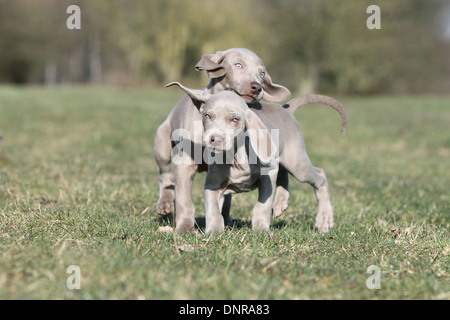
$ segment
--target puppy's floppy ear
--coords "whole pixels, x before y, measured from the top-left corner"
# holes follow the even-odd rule
[[[256,114],[252,110],[248,109],[246,113],[246,125],[247,133],[249,137],[251,146],[262,163],[269,163],[271,159],[275,154],[277,150],[277,148],[274,142],[268,129]]]
[[[208,99],[211,95],[207,90],[201,89],[192,89],[185,87],[178,82],[173,82],[166,85],[166,87],[169,87],[175,85],[179,86],[183,91],[185,91],[188,96],[192,99],[194,103],[200,111],[204,104]]]
[[[286,87],[276,84],[273,83],[271,78],[269,74],[266,72],[264,79],[263,88],[264,86],[264,92],[263,99],[264,99],[271,102],[279,102],[287,100],[291,97],[291,92]]]
[[[197,71],[207,71],[209,78],[216,78],[224,76],[226,73],[226,71],[222,64],[225,57],[226,53],[222,51],[219,51],[214,54],[204,54],[201,60],[197,63],[196,67],[195,67]]]

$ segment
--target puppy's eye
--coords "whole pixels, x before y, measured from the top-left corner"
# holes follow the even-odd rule
[[[262,77],[260,78],[264,78],[265,76],[265,72],[261,72],[260,76]]]
[[[205,119],[211,119],[211,116],[208,114],[206,114],[204,115]]]
[[[243,67],[241,63],[237,63],[234,65],[238,68],[242,68]]]
[[[234,117],[234,119],[233,117],[231,121],[234,123],[237,123],[241,120],[237,117]]]

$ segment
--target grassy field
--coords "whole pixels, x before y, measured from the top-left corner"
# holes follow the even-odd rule
[[[175,89],[154,90],[69,87],[52,89],[0,87],[0,130],[6,138],[0,149],[0,299],[450,299],[450,218],[450,117],[449,96],[341,98],[349,113],[349,129],[345,135],[340,135],[340,120],[337,113],[323,106],[307,106],[296,113],[304,133],[307,149],[313,164],[326,168],[336,214],[336,226],[329,234],[320,234],[313,229],[317,206],[312,187],[291,180],[291,207],[280,218],[273,220],[270,233],[254,234],[248,227],[257,192],[233,196],[233,218],[241,219],[244,226],[213,237],[201,233],[184,235],[157,232],[158,227],[171,225],[169,219],[157,217],[154,208],[158,198],[157,166],[153,158],[152,147],[156,129],[182,95]],[[193,195],[199,225],[204,224],[203,182],[205,175],[196,176]],[[81,290],[70,290],[66,284],[71,264],[80,267]],[[380,290],[369,290],[365,281],[372,275],[366,271],[373,264],[381,270]]]

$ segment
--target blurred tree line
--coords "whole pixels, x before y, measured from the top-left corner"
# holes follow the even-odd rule
[[[299,93],[316,92],[331,92],[345,94],[399,93],[430,93],[450,91],[450,42],[444,31],[449,22],[449,1],[441,0],[231,0],[223,1],[195,0],[0,0],[0,82],[23,83],[96,83],[122,85],[157,84],[179,81],[202,87],[207,83],[206,76],[195,71],[194,66],[204,53],[212,53],[234,47],[246,47],[257,53],[263,60],[274,80]],[[366,26],[367,6],[375,4],[381,7],[381,30],[369,30]],[[81,30],[70,30],[65,26],[69,15],[66,10],[72,3],[81,7]]]

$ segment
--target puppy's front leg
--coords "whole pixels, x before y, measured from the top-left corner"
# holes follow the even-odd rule
[[[269,230],[270,224],[270,219],[272,214],[273,198],[273,194],[276,186],[277,170],[273,170],[270,174],[265,175],[261,175],[259,184],[258,189],[259,192],[258,197],[258,201],[253,209],[252,220],[252,229],[256,231],[264,231]]]
[[[176,202],[176,230],[181,233],[186,232],[193,232],[195,223],[195,207],[191,198],[191,191],[193,179],[198,167],[197,165],[188,163],[191,159],[187,157],[183,160],[184,164],[180,161],[180,163],[174,166]]]
[[[223,204],[223,197],[222,190],[217,190],[205,189],[204,196],[205,194],[206,220],[206,233],[210,233],[223,232],[225,228],[224,218],[221,213],[221,204]]]

